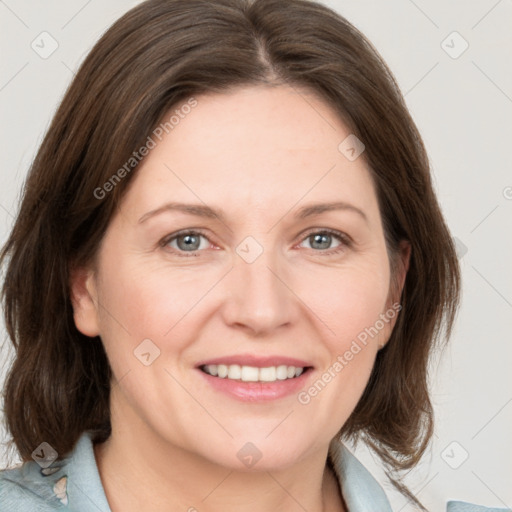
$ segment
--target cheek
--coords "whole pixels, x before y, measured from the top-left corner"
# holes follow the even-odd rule
[[[328,274],[309,274],[303,281],[301,288],[300,296],[305,298],[305,302],[328,327],[331,335],[328,339],[333,339],[332,346],[338,350],[344,350],[348,343],[366,329],[372,326],[378,321],[380,314],[385,312],[390,276],[386,261],[376,259],[363,262],[359,262],[336,269],[330,269]]]
[[[379,343],[388,328],[389,324],[381,320],[381,314],[385,314],[386,287],[379,283],[379,279],[357,279],[358,275],[352,272],[351,277],[333,279],[329,289],[328,300],[324,300],[326,294],[316,293],[317,304],[323,307],[317,314],[330,329],[324,328],[323,347],[325,351],[324,366],[320,368],[315,380],[299,394],[298,400],[319,423],[328,425],[330,435],[334,436],[349,417],[355,408],[366,387],[373,368]],[[315,299],[315,292],[311,292],[312,301]]]
[[[329,404],[326,410],[336,411],[337,421],[343,423],[356,405],[366,386],[372,370],[379,343],[384,340],[389,331],[391,318],[396,314],[386,316],[386,302],[389,286],[389,271],[385,261],[375,259],[372,264],[345,267],[337,272],[331,272],[324,287],[314,286],[314,280],[309,281],[308,286],[303,289],[304,296],[308,296],[308,305],[325,324],[323,343],[328,353],[325,364],[312,388],[305,390],[301,404],[322,396],[316,404],[322,408]]]
[[[161,266],[157,268],[153,265],[146,265],[129,261],[114,260],[110,261],[106,259],[103,266],[100,302],[102,303],[101,314],[102,332],[111,344],[125,348],[128,344],[132,350],[145,339],[152,339],[162,350],[169,340],[173,339],[173,350],[180,351],[180,340],[173,335],[194,316],[194,309],[202,298],[218,279],[215,275],[210,278],[203,272],[198,280],[198,272],[190,269],[172,269]],[[186,335],[180,338],[186,339]]]

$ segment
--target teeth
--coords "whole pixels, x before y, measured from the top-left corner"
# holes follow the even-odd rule
[[[255,367],[243,366],[241,370],[241,379],[242,381],[251,382],[257,382],[259,379],[259,369]]]
[[[230,365],[218,364],[220,365],[206,365],[202,367],[203,371],[211,375],[221,378],[227,378],[233,380],[240,380],[246,382],[274,382],[277,380],[284,380],[294,378],[300,376],[303,372],[305,368],[284,365],[260,368],[248,366]]]
[[[269,367],[265,368],[261,368],[259,371],[259,378],[261,381],[268,382],[272,382],[276,380],[277,376],[276,377],[277,372],[276,367]]]
[[[228,372],[227,377],[230,379],[240,379],[242,374],[241,367],[238,365],[230,365],[228,368]]]
[[[277,367],[276,372],[276,378],[279,380],[284,380],[288,378],[291,378],[295,376],[294,367],[289,366],[290,370],[291,371],[288,371],[288,367],[286,365],[282,365]]]

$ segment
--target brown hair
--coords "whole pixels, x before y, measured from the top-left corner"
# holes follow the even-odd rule
[[[0,254],[0,263],[8,262],[2,297],[7,330],[15,349],[15,358],[7,377],[4,395],[6,425],[23,460],[30,460],[33,449],[45,440],[62,455],[70,451],[83,431],[92,430],[100,443],[110,435],[109,398],[111,371],[100,339],[83,336],[75,327],[69,285],[71,268],[92,262],[112,215],[134,175],[136,167],[98,200],[98,191],[146,141],[167,111],[193,95],[209,92],[218,93],[249,85],[288,85],[313,91],[336,111],[346,126],[367,146],[362,156],[371,170],[376,188],[392,270],[396,274],[399,241],[411,242],[411,260],[401,299],[402,308],[388,344],[379,353],[365,392],[339,435],[348,439],[363,438],[381,456],[395,485],[416,501],[390,472],[411,468],[419,461],[432,436],[433,414],[427,383],[429,358],[444,326],[449,339],[459,302],[460,276],[456,251],[433,190],[427,153],[393,76],[371,43],[343,17],[317,2],[302,0],[146,0],[121,17],[101,38],[84,61],[66,93],[35,158],[25,184],[20,210],[10,236]]]

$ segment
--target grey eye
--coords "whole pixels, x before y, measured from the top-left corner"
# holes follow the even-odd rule
[[[333,248],[331,245],[334,240],[338,238],[338,237],[332,234],[325,232],[317,232],[306,237],[304,241],[308,240],[312,249],[318,249],[323,250]]]
[[[183,233],[175,236],[167,241],[167,245],[171,246],[171,248],[186,252],[190,252],[199,250],[201,245],[201,239],[207,240],[204,236],[198,233],[194,233]],[[176,241],[176,245],[172,245],[175,243]],[[206,243],[206,248],[208,245]]]

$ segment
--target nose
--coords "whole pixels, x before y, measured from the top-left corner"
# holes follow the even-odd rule
[[[252,335],[262,336],[292,323],[299,317],[299,300],[293,292],[289,282],[291,279],[283,264],[279,262],[277,257],[268,250],[264,250],[255,260],[250,263],[237,255],[235,259],[234,266],[226,283],[226,299],[223,305],[223,313],[224,321],[230,326],[246,330]]]

